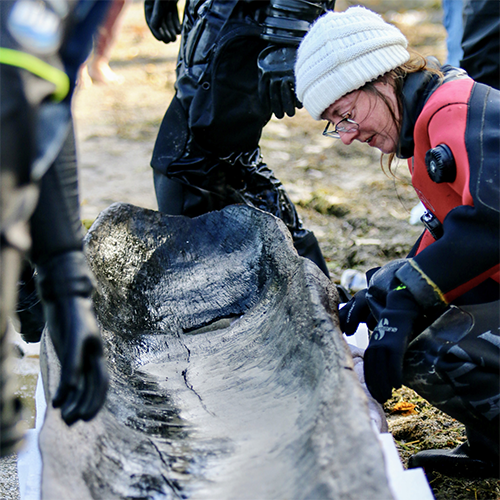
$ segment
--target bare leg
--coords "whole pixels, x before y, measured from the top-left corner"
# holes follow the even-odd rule
[[[99,30],[96,37],[94,51],[88,62],[88,74],[93,82],[102,84],[119,83],[123,83],[123,78],[112,71],[109,65],[110,54],[122,25],[123,15],[127,0],[113,0],[106,19],[104,23]]]

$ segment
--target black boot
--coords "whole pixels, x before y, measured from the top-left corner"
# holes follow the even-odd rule
[[[330,277],[326,262],[320,249],[319,244],[315,236],[310,230],[301,229],[296,231],[292,232],[293,244],[299,255],[312,261],[320,268],[327,277]]]
[[[451,450],[424,450],[410,457],[408,464],[408,468],[415,468],[420,467],[424,469],[427,475],[438,472],[444,475],[453,477],[476,478],[500,478],[500,466],[498,452],[494,450],[495,445],[471,430],[467,428],[468,441],[456,448]]]
[[[222,160],[211,160],[201,157],[197,162],[195,157],[191,162],[184,162],[194,171],[199,170],[199,176],[187,175],[189,171],[174,179],[156,171],[154,175],[155,191],[160,212],[172,215],[183,215],[194,217],[235,204],[242,204],[260,209],[282,219],[292,236],[294,245],[299,255],[313,261],[329,278],[329,272],[315,235],[311,231],[304,229],[296,208],[286,192],[282,184],[262,160],[260,148],[249,153],[239,154],[235,153]]]

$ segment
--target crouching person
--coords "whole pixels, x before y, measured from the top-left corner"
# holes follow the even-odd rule
[[[346,334],[353,334],[360,322],[366,322],[373,331],[364,356],[364,370],[367,386],[376,400],[384,404],[394,389],[406,384],[441,410],[466,425],[467,441],[455,450],[429,450],[418,453],[410,459],[409,466],[451,475],[475,477],[499,477],[500,321],[499,293],[500,221],[499,212],[500,92],[473,80],[461,69],[441,65],[433,58],[426,59],[407,49],[407,40],[397,28],[387,23],[378,15],[362,7],[353,7],[341,13],[329,12],[316,21],[300,45],[295,69],[298,97],[313,118],[327,120],[324,135],[339,139],[349,146],[356,139],[389,155],[389,166],[395,157],[408,159],[413,185],[427,211],[423,218],[426,229],[407,259],[390,263],[370,276],[368,289],[360,292],[340,311],[341,327]]]

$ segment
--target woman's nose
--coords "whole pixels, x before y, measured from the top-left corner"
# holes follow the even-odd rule
[[[354,130],[356,131],[348,132],[339,132],[340,138],[345,145],[349,145],[357,138],[359,134],[359,130]]]

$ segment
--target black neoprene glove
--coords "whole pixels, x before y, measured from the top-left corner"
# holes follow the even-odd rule
[[[372,330],[376,327],[380,313],[385,307],[386,297],[390,290],[389,286],[394,277],[394,273],[401,264],[395,266],[394,263],[400,261],[394,261],[382,267],[372,268],[366,272],[366,277],[369,287],[358,292],[339,310],[339,316],[341,331],[349,336],[354,334],[361,323],[366,323],[369,329]]]
[[[145,0],[144,6],[146,22],[155,38],[166,43],[175,42],[177,35],[181,33],[181,26],[178,13],[177,4],[177,0]]]
[[[61,365],[60,383],[53,401],[54,408],[60,407],[63,420],[69,425],[80,419],[87,421],[95,416],[104,403],[108,386],[108,377],[103,356],[103,348],[90,297],[93,287],[83,252],[74,251],[62,254],[37,267],[38,275],[38,285],[50,336]]]
[[[386,306],[382,313],[379,321],[371,336],[369,344],[364,355],[364,371],[366,384],[373,397],[382,404],[391,397],[393,388],[398,388],[402,385],[403,369],[403,361],[409,340],[413,334],[415,326],[421,313],[418,305],[411,294],[404,285],[400,285],[387,294]]]
[[[371,313],[375,319],[375,327],[382,313],[386,306],[387,296],[394,287],[394,283],[399,283],[399,280],[395,280],[395,274],[407,261],[407,259],[397,259],[390,262],[379,268],[372,269],[367,272],[368,290],[367,289],[366,299],[369,305]]]
[[[367,289],[364,289],[357,292],[343,307],[339,309],[339,318],[341,331],[348,336],[354,335],[360,323],[366,323],[369,329],[374,329],[376,322],[370,310],[369,304],[366,297]]]
[[[263,101],[268,103],[272,111],[279,120],[286,114],[291,117],[295,115],[295,108],[302,108],[302,104],[298,100],[295,93],[294,65],[296,54],[296,49],[292,47],[281,47],[272,45],[263,50],[259,55],[258,60],[258,65],[260,72],[259,86],[258,88],[260,97]]]

